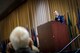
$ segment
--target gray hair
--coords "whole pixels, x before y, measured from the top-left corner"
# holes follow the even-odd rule
[[[30,36],[29,38],[29,32],[27,31],[28,30],[23,27],[19,26],[17,27],[11,32],[10,36],[10,40],[14,49],[16,50],[20,48],[27,47],[28,47],[29,44],[29,40]]]

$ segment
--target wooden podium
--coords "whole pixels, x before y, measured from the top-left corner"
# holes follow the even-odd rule
[[[40,47],[40,51],[43,52],[56,52],[60,51],[63,47],[69,43],[69,34],[67,25],[59,22],[57,21],[53,21],[46,23],[42,25],[38,26],[38,34]]]

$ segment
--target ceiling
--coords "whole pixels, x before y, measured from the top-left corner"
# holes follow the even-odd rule
[[[26,1],[27,0],[0,0],[0,20],[4,19],[7,15],[20,5]]]

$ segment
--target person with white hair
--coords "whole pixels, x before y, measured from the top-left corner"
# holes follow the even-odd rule
[[[32,41],[29,35],[29,32],[23,27],[19,26],[17,27],[11,32],[10,37],[10,41],[15,51],[15,53],[35,53],[33,50],[35,49],[31,50],[30,46],[30,44],[33,49],[33,44],[32,46],[31,41]],[[37,48],[37,50],[38,50],[38,49]]]

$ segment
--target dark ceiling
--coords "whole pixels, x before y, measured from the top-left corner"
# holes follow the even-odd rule
[[[0,20],[2,20],[4,18],[11,12],[20,5],[26,1],[27,0],[0,0]]]

